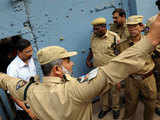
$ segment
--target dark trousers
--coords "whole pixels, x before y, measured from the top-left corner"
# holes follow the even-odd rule
[[[28,113],[23,110],[16,110],[16,116],[14,120],[32,120],[30,116],[29,117]]]

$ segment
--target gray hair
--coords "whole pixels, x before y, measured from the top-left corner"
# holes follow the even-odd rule
[[[51,72],[52,68],[57,65],[60,66],[62,62],[62,59],[58,59],[55,61],[53,61],[49,63],[42,65],[41,66],[44,76],[48,76]]]

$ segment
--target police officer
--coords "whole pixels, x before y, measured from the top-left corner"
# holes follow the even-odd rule
[[[120,36],[121,40],[122,41],[128,40],[127,39],[128,35],[129,37],[128,29],[126,23],[126,14],[125,10],[124,10],[120,8],[116,8],[112,13],[113,19],[113,23],[110,24],[110,30],[116,33]]]
[[[155,106],[157,92],[155,79],[153,73],[154,66],[154,62],[151,56],[151,54],[149,54],[146,58],[146,62],[148,65],[148,72],[142,75],[143,74],[138,74],[130,75],[130,76],[126,81],[126,90],[125,88],[126,97],[125,114],[124,119],[129,119],[135,113],[139,99],[139,95],[142,96],[145,108],[144,111],[144,120],[153,120],[153,118]],[[127,25],[130,36],[127,41],[125,41],[118,45],[120,46],[122,45],[124,49],[124,45],[127,48],[133,45],[137,42],[143,40],[144,40],[144,36],[141,34],[142,28],[141,23],[142,25],[142,18],[144,17],[140,17],[139,15],[135,16],[130,16],[127,21]],[[123,51],[122,48],[121,51]],[[145,65],[144,67],[146,67]]]
[[[148,35],[142,40],[132,47],[128,49],[118,56],[113,59],[105,66],[99,68],[96,77],[91,80],[87,82],[79,83],[76,78],[74,78],[68,75],[64,75],[61,66],[61,62],[67,62],[68,64],[71,62],[69,58],[70,57],[77,54],[74,52],[67,52],[64,48],[55,46],[48,47],[41,49],[38,53],[38,59],[40,63],[44,68],[45,65],[49,69],[43,70],[45,76],[43,79],[43,83],[36,82],[36,83],[31,82],[27,83],[20,79],[11,77],[5,74],[0,73],[0,87],[6,90],[8,89],[10,91],[11,95],[16,97],[17,99],[22,100],[26,99],[25,103],[26,102],[37,116],[41,120],[92,120],[92,107],[91,100],[100,93],[108,91],[112,86],[128,77],[131,74],[135,73],[140,74],[144,74],[149,72],[148,68],[148,64],[146,62],[146,56],[153,51],[154,47],[160,43],[160,31],[158,31],[160,28],[160,14],[152,26],[152,29]]]
[[[92,57],[93,59],[93,66],[96,67],[104,65],[108,63],[111,59],[117,55],[116,46],[118,42],[120,39],[118,35],[117,34],[106,29],[106,19],[104,18],[95,18],[97,19],[93,20],[91,24],[93,25],[93,33],[91,37],[91,42],[90,46],[91,46],[89,54],[87,58],[86,64],[87,62],[88,67],[91,67],[92,65]],[[111,90],[112,104],[113,116],[116,120],[119,117],[120,113],[119,105],[119,101],[120,95],[119,90],[115,85]],[[111,109],[109,102],[109,94],[107,93],[103,93],[105,94],[100,95],[100,101],[102,108],[98,116],[99,118],[103,118]]]

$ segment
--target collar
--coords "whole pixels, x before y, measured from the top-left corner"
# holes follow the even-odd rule
[[[47,76],[43,77],[43,83],[57,83],[61,84],[65,82],[62,81],[62,78],[49,76],[46,77]]]
[[[18,62],[18,63],[20,67],[28,66],[31,62],[33,60],[32,56],[28,61],[28,64],[27,64],[24,62],[23,61],[17,54],[16,60],[17,58]]]
[[[72,78],[69,74],[65,74],[66,79],[58,77],[51,76],[47,76],[43,77],[43,83],[53,83],[62,84],[66,82],[66,81],[70,81]]]
[[[27,66],[27,64],[23,62],[21,58],[18,56],[16,58],[18,62],[19,66],[20,67],[24,67],[26,64]]]

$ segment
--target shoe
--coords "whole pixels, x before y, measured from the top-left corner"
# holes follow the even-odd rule
[[[156,114],[160,116],[160,108],[156,108],[155,111]]]
[[[120,110],[115,110],[111,111],[113,112],[113,119],[118,119],[120,115]]]
[[[98,115],[99,120],[100,119],[104,117],[107,113],[111,111],[111,108],[109,108],[109,109],[105,111],[101,110],[99,114]]]

